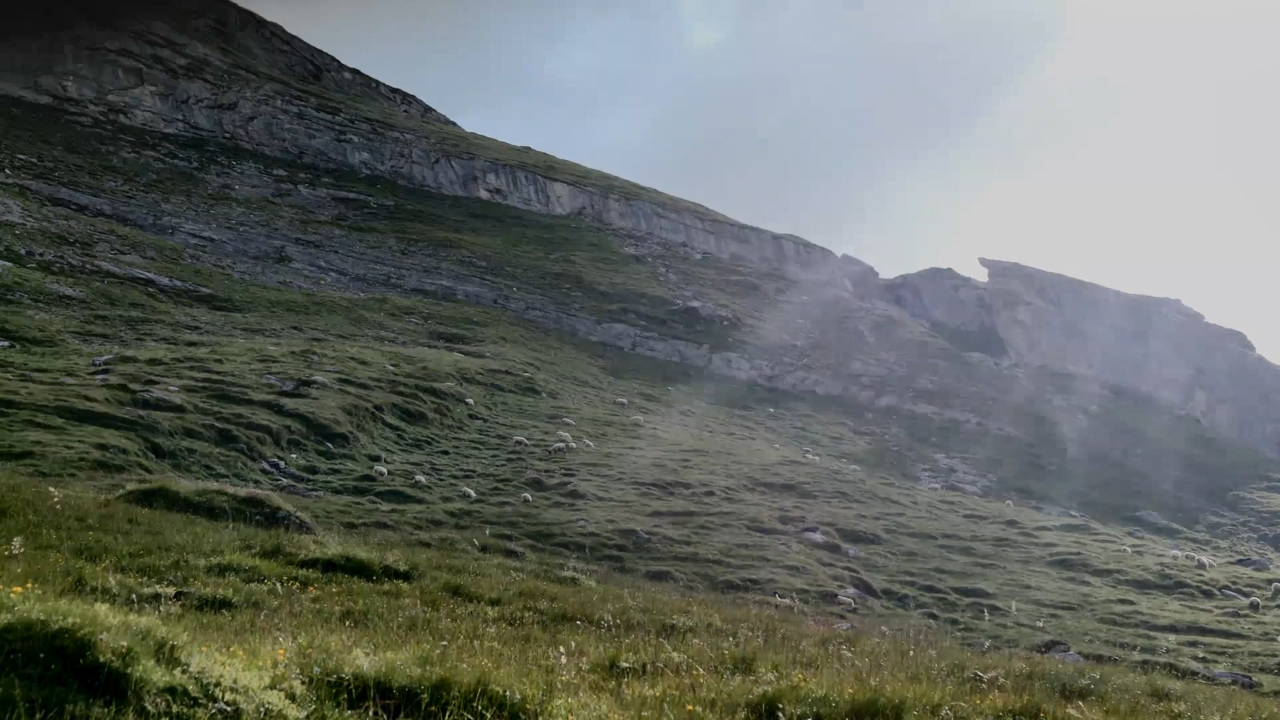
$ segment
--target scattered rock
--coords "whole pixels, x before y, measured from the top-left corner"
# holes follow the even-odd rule
[[[111,354],[93,358],[91,365],[94,367],[103,367],[117,356],[113,354]]]
[[[1212,671],[1213,677],[1219,679],[1248,690],[1258,689],[1261,685],[1256,679],[1247,674],[1227,671]]]
[[[18,345],[10,341],[0,340],[0,349],[18,349]]]
[[[1272,570],[1272,563],[1268,560],[1264,558],[1241,558],[1232,562],[1237,565],[1253,571],[1264,572]]]

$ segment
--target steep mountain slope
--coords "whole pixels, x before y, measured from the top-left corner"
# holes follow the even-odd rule
[[[562,559],[695,588],[762,597],[792,594],[822,613],[933,622],[1003,647],[1061,638],[1099,656],[1274,674],[1275,608],[1255,614],[1219,590],[1267,596],[1274,573],[1228,562],[1268,558],[1278,541],[1275,463],[1266,402],[1238,391],[1275,373],[1242,338],[1166,301],[1138,298],[1020,267],[992,262],[987,284],[936,269],[882,282],[871,268],[796,239],[742,226],[704,209],[539,154],[470,135],[424,104],[357,73],[254,16],[219,0],[131,4],[124,13],[25,16],[0,38],[0,462],[7,472],[104,491],[156,476],[268,489],[288,497],[326,528],[390,532],[402,542]],[[548,454],[559,430],[596,446]],[[1174,548],[1219,557],[1213,569],[1169,557]],[[161,583],[166,569],[131,568],[138,583]],[[851,588],[861,595],[856,610],[835,600]],[[70,595],[93,583],[70,578]]]

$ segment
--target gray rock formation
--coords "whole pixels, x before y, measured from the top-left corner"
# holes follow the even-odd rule
[[[743,225],[703,207],[524,148],[518,148],[466,132],[442,114],[408,94],[369,78],[228,0],[182,0],[170,3],[147,0],[104,5],[77,0],[48,7],[23,8],[0,35],[0,93],[162,132],[224,140],[270,155],[382,176],[437,192],[485,199],[547,214],[580,217],[616,228],[647,233],[721,257],[778,267],[800,276],[838,277],[850,287],[877,278],[870,266],[795,237]]]

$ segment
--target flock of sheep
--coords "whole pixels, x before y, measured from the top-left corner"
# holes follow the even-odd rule
[[[546,449],[547,455],[564,454],[578,450],[578,444],[569,432],[560,431],[556,432],[556,442]],[[373,475],[379,479],[386,479],[390,474],[386,467],[376,464],[373,468]],[[512,442],[516,447],[531,447],[530,441],[522,436],[512,436]],[[469,487],[462,487],[462,495],[468,499],[476,499],[477,493]],[[427,478],[422,475],[414,475],[413,484],[420,485],[428,484]],[[561,417],[560,424],[570,427],[576,427],[576,422],[568,417]],[[616,398],[613,403],[624,408],[630,404],[626,398]],[[533,499],[530,493],[525,492],[519,497],[523,503],[532,503]],[[585,448],[592,449],[596,447],[592,441],[584,438],[581,442]],[[645,419],[641,416],[631,416],[630,421],[639,424],[643,424]],[[469,407],[475,407],[475,401],[471,398],[465,398],[464,403]]]

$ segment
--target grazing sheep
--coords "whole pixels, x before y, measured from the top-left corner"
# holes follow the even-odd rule
[[[1249,607],[1251,611],[1256,612],[1260,612],[1262,608],[1262,602],[1259,598],[1255,597],[1251,597],[1248,601]]]
[[[583,443],[586,448],[593,449],[595,448],[595,445],[589,440],[584,438]]]
[[[471,489],[465,486],[462,490],[462,494],[469,499],[473,499],[477,497],[476,493]]]
[[[941,484],[937,483],[932,483],[926,486],[926,490],[932,490],[936,491],[938,490],[942,490]]]
[[[1215,568],[1217,564],[1214,560],[1206,556],[1201,556],[1201,559],[1206,563],[1208,568]]]
[[[577,443],[573,442],[569,442],[566,446],[568,451],[576,451],[578,448]]]
[[[521,496],[521,501],[525,503],[532,503],[533,501],[532,496],[528,493],[523,493]]]
[[[466,405],[471,406],[475,406],[475,402],[474,400],[470,398],[466,398],[464,401]]]
[[[1131,554],[1131,549],[1127,546],[1121,546],[1120,551],[1125,554]]]
[[[852,598],[841,595],[837,595],[836,600],[839,604],[843,604],[852,607],[857,607],[856,601]]]
[[[1005,504],[1006,507],[1014,507],[1014,504],[1012,500],[1006,500],[1004,504]]]
[[[427,484],[427,480],[425,476],[421,475],[415,475],[413,479],[414,484],[423,485]]]
[[[386,478],[388,475],[388,471],[385,467],[379,466],[374,466],[373,471],[374,475],[379,478]]]
[[[1177,550],[1173,550],[1170,554],[1171,559],[1181,559],[1182,555],[1181,551]]]
[[[641,416],[634,416],[630,418],[630,421],[634,422],[638,424],[643,424],[645,419]]]
[[[521,436],[514,436],[512,439],[513,443],[518,446],[524,446],[526,447],[530,445],[530,442],[525,438]]]
[[[820,457],[812,454],[806,453],[801,459],[806,462],[820,463]]]
[[[1280,583],[1273,583],[1271,587],[1271,597],[1275,598],[1280,595]]]
[[[560,419],[561,424],[568,426],[576,426],[576,422],[570,418],[566,417]]]
[[[560,442],[553,445],[547,450],[548,454],[563,453],[567,453],[568,451],[566,443]]]
[[[773,446],[771,446],[775,449],[780,449],[780,445],[778,444],[773,444]]]
[[[567,442],[569,442],[573,440],[572,436],[568,433],[563,431],[558,431],[556,434],[557,439]]]
[[[1196,564],[1198,568],[1204,570],[1208,570],[1210,566],[1207,558],[1201,556],[1196,558]]]
[[[627,407],[629,405],[629,401],[625,398],[618,398],[614,400],[615,405],[616,404],[623,407]]]
[[[1189,560],[1193,563],[1198,563],[1198,557],[1192,552],[1185,552],[1183,556],[1184,558]]]
[[[773,599],[778,603],[784,605],[793,605],[797,604],[795,598],[785,598],[775,591],[773,595]]]

